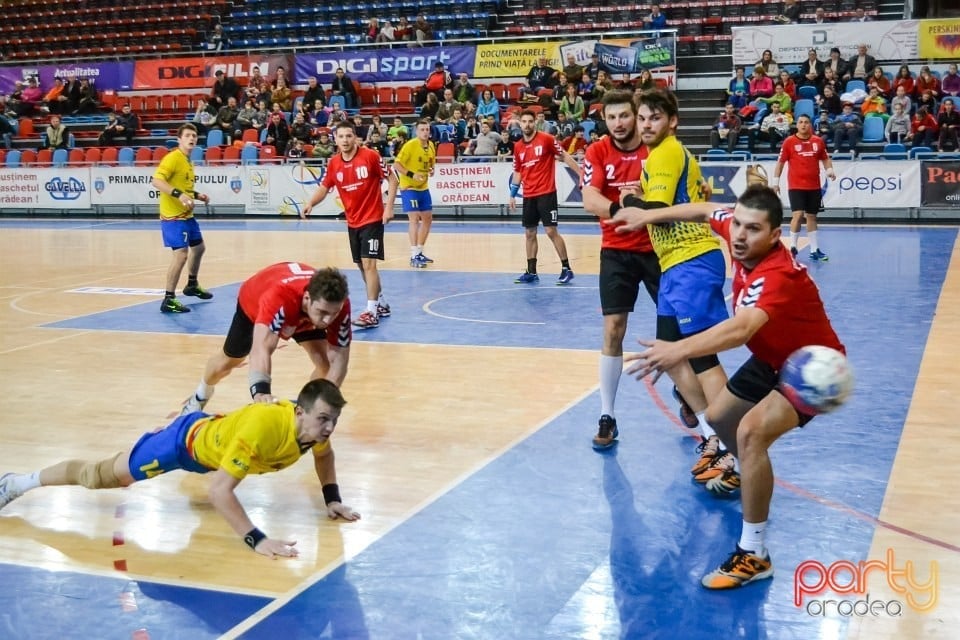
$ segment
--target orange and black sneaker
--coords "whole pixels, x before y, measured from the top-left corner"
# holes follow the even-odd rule
[[[718,454],[720,442],[718,436],[712,435],[698,445],[696,450],[700,455],[698,459],[691,469],[691,474],[695,476],[705,471],[711,465]]]
[[[771,577],[774,571],[769,556],[761,557],[750,551],[743,550],[738,545],[735,552],[717,569],[703,577],[701,581],[702,585],[709,589],[728,589],[737,588],[754,581]]]
[[[705,484],[705,488],[717,497],[734,497],[739,493],[741,485],[740,474],[731,469],[726,471],[721,475],[708,480]]]
[[[618,429],[616,419],[606,414],[600,416],[597,436],[593,437],[592,445],[594,450],[599,451],[603,451],[609,449],[617,443]]]

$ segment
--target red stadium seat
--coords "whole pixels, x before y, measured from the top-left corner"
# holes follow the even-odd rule
[[[31,166],[35,166],[37,162],[37,154],[34,150],[30,149],[24,149],[21,154],[21,166],[27,167]],[[51,158],[52,160],[52,153]]]
[[[244,130],[242,137],[242,141],[245,143],[258,143],[260,134],[258,130],[252,128]]]
[[[86,149],[84,157],[86,164],[93,166],[99,164],[101,161],[101,152],[100,148],[96,147],[91,147]]]
[[[35,164],[39,167],[48,167],[52,166],[52,157],[53,153],[52,149],[46,148],[39,150],[36,155],[36,159]]]
[[[83,150],[78,148],[74,148],[69,151],[68,162],[69,165],[77,166],[85,164],[85,155]]]
[[[166,156],[169,151],[166,147],[158,147],[153,150],[151,160],[153,164],[157,164]]]
[[[224,163],[229,164],[239,164],[240,162],[241,149],[238,147],[230,145],[224,149],[222,157]]]
[[[221,162],[222,154],[220,147],[207,147],[205,155],[205,164],[209,165],[218,164]]]
[[[148,166],[153,164],[153,151],[148,147],[141,147],[137,149],[135,157],[135,164],[138,166]]]
[[[117,147],[108,147],[103,150],[100,164],[104,166],[116,166],[118,163],[118,157],[119,151]]]

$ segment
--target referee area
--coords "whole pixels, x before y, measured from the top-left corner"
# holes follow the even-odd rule
[[[600,238],[595,222],[560,222],[576,278],[567,286],[554,286],[561,267],[549,239],[539,233],[539,285],[513,284],[526,265],[519,214],[496,220],[448,219],[436,222],[425,250],[435,264],[411,270],[405,220],[388,224],[381,276],[392,314],[373,330],[355,332],[344,394],[348,402],[332,439],[343,500],[363,515],[359,522],[328,521],[311,461],[244,481],[236,493],[256,525],[270,536],[298,541],[299,558],[271,560],[250,551],[209,504],[204,477],[179,471],[122,489],[43,488],[29,493],[0,511],[0,638],[137,640],[230,638],[457,639],[887,639],[955,638],[960,624],[960,501],[950,487],[960,450],[953,413],[960,345],[960,258],[956,227],[824,224],[819,240],[831,261],[811,264],[800,247],[857,377],[856,389],[846,406],[786,435],[770,451],[777,480],[767,532],[775,576],[732,592],[709,592],[699,578],[725,559],[741,530],[740,502],[714,498],[690,479],[696,442],[679,423],[669,385],[622,378],[616,406],[621,443],[607,454],[591,450],[600,408],[597,373],[602,331],[598,294]],[[158,311],[168,259],[155,220],[0,219],[0,360],[6,395],[0,427],[0,473],[33,471],[66,458],[100,458],[131,446],[143,432],[166,425],[195,386],[207,357],[222,345],[241,281],[268,264],[286,260],[342,268],[349,278],[353,309],[363,308],[364,291],[340,220],[200,219],[207,246],[199,282],[216,295],[210,302],[185,299],[193,313],[164,315]],[[312,369],[304,353],[291,342],[273,356],[273,387],[293,397]],[[249,401],[244,369],[221,382],[207,410],[227,412]],[[623,347],[654,334],[655,308],[642,292]],[[720,355],[729,375],[747,358],[740,349]]]

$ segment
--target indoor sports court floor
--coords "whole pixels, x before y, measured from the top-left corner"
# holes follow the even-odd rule
[[[426,270],[410,270],[404,222],[388,227],[383,283],[394,314],[373,331],[356,333],[345,391],[348,403],[333,439],[344,500],[364,515],[356,524],[327,521],[309,459],[281,473],[249,478],[237,490],[253,519],[268,535],[298,540],[299,558],[272,561],[249,551],[212,509],[205,496],[206,478],[177,472],[123,490],[37,489],[0,512],[0,638],[136,640],[230,638],[458,639],[755,638],[812,640],[957,638],[960,621],[960,503],[953,488],[960,446],[955,423],[960,335],[960,267],[956,228],[826,227],[820,234],[832,261],[810,267],[857,374],[857,390],[846,407],[786,436],[772,451],[777,480],[768,533],[775,577],[734,592],[707,592],[698,579],[728,556],[740,532],[739,502],[714,499],[689,480],[695,442],[679,425],[666,381],[653,386],[624,377],[616,405],[622,440],[613,452],[599,455],[589,447],[598,416],[597,359],[601,329],[597,290],[599,239],[595,224],[562,224],[577,277],[567,288],[553,285],[560,264],[542,234],[539,286],[513,285],[524,264],[521,230],[511,223],[437,223],[426,252],[437,262]],[[0,427],[0,471],[31,471],[68,457],[100,458],[131,445],[143,431],[165,424],[195,386],[207,356],[221,346],[241,280],[271,262],[292,260],[347,269],[355,306],[364,299],[359,275],[351,268],[343,223],[328,221],[201,221],[209,245],[200,280],[217,295],[211,302],[193,302],[190,315],[161,315],[158,296],[168,259],[153,221],[1,220],[0,225],[0,361],[5,399]],[[274,357],[274,388],[293,396],[310,371],[305,356],[290,344]],[[247,400],[245,372],[238,371],[220,385],[208,410],[229,411]],[[653,306],[643,298],[630,323],[629,339],[652,335]],[[796,595],[795,569],[803,563],[805,585],[829,574],[826,593]],[[722,357],[730,372],[745,358],[742,349]]]

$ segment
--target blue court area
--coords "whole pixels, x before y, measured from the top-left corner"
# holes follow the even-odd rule
[[[727,557],[740,534],[739,502],[714,499],[689,479],[695,442],[671,419],[674,408],[665,380],[651,394],[646,384],[623,378],[617,405],[622,441],[610,454],[598,454],[590,448],[600,402],[596,393],[575,404],[333,572],[318,579],[241,636],[249,639],[356,638],[492,639],[655,638],[768,638],[777,640],[845,637],[847,618],[814,618],[793,604],[793,571],[802,561],[866,560],[957,230],[953,229],[828,228],[820,234],[830,242],[831,262],[811,266],[836,329],[847,347],[858,381],[855,394],[844,408],[786,436],[770,451],[778,480],[767,534],[776,577],[734,592],[710,592],[700,587],[699,578]],[[504,275],[390,271],[383,277],[388,289],[404,293],[393,298],[394,315],[361,340],[597,349],[600,331],[595,278],[578,276],[569,290],[545,281],[537,287],[521,288]],[[154,638],[179,637],[206,638],[229,621],[199,612],[225,602],[238,622],[258,603],[247,596],[168,589],[153,596],[145,585],[116,579],[108,586],[114,595],[71,602],[76,612],[98,617],[101,638],[126,637],[143,623]],[[232,310],[231,287],[221,287],[213,304],[198,304],[189,316],[162,317],[151,303],[49,325],[106,330],[224,332]],[[78,637],[45,635],[44,613],[64,578],[40,570],[0,566],[0,577],[25,585],[0,613],[0,637]],[[123,620],[112,597],[127,587],[140,589],[139,601],[156,612],[148,622]],[[643,300],[629,335],[649,335],[654,313]],[[68,582],[83,593],[105,588],[100,577],[69,575]],[[723,357],[729,370],[745,358],[742,350]],[[557,410],[569,401],[558,388]],[[943,553],[958,552],[944,541]]]

